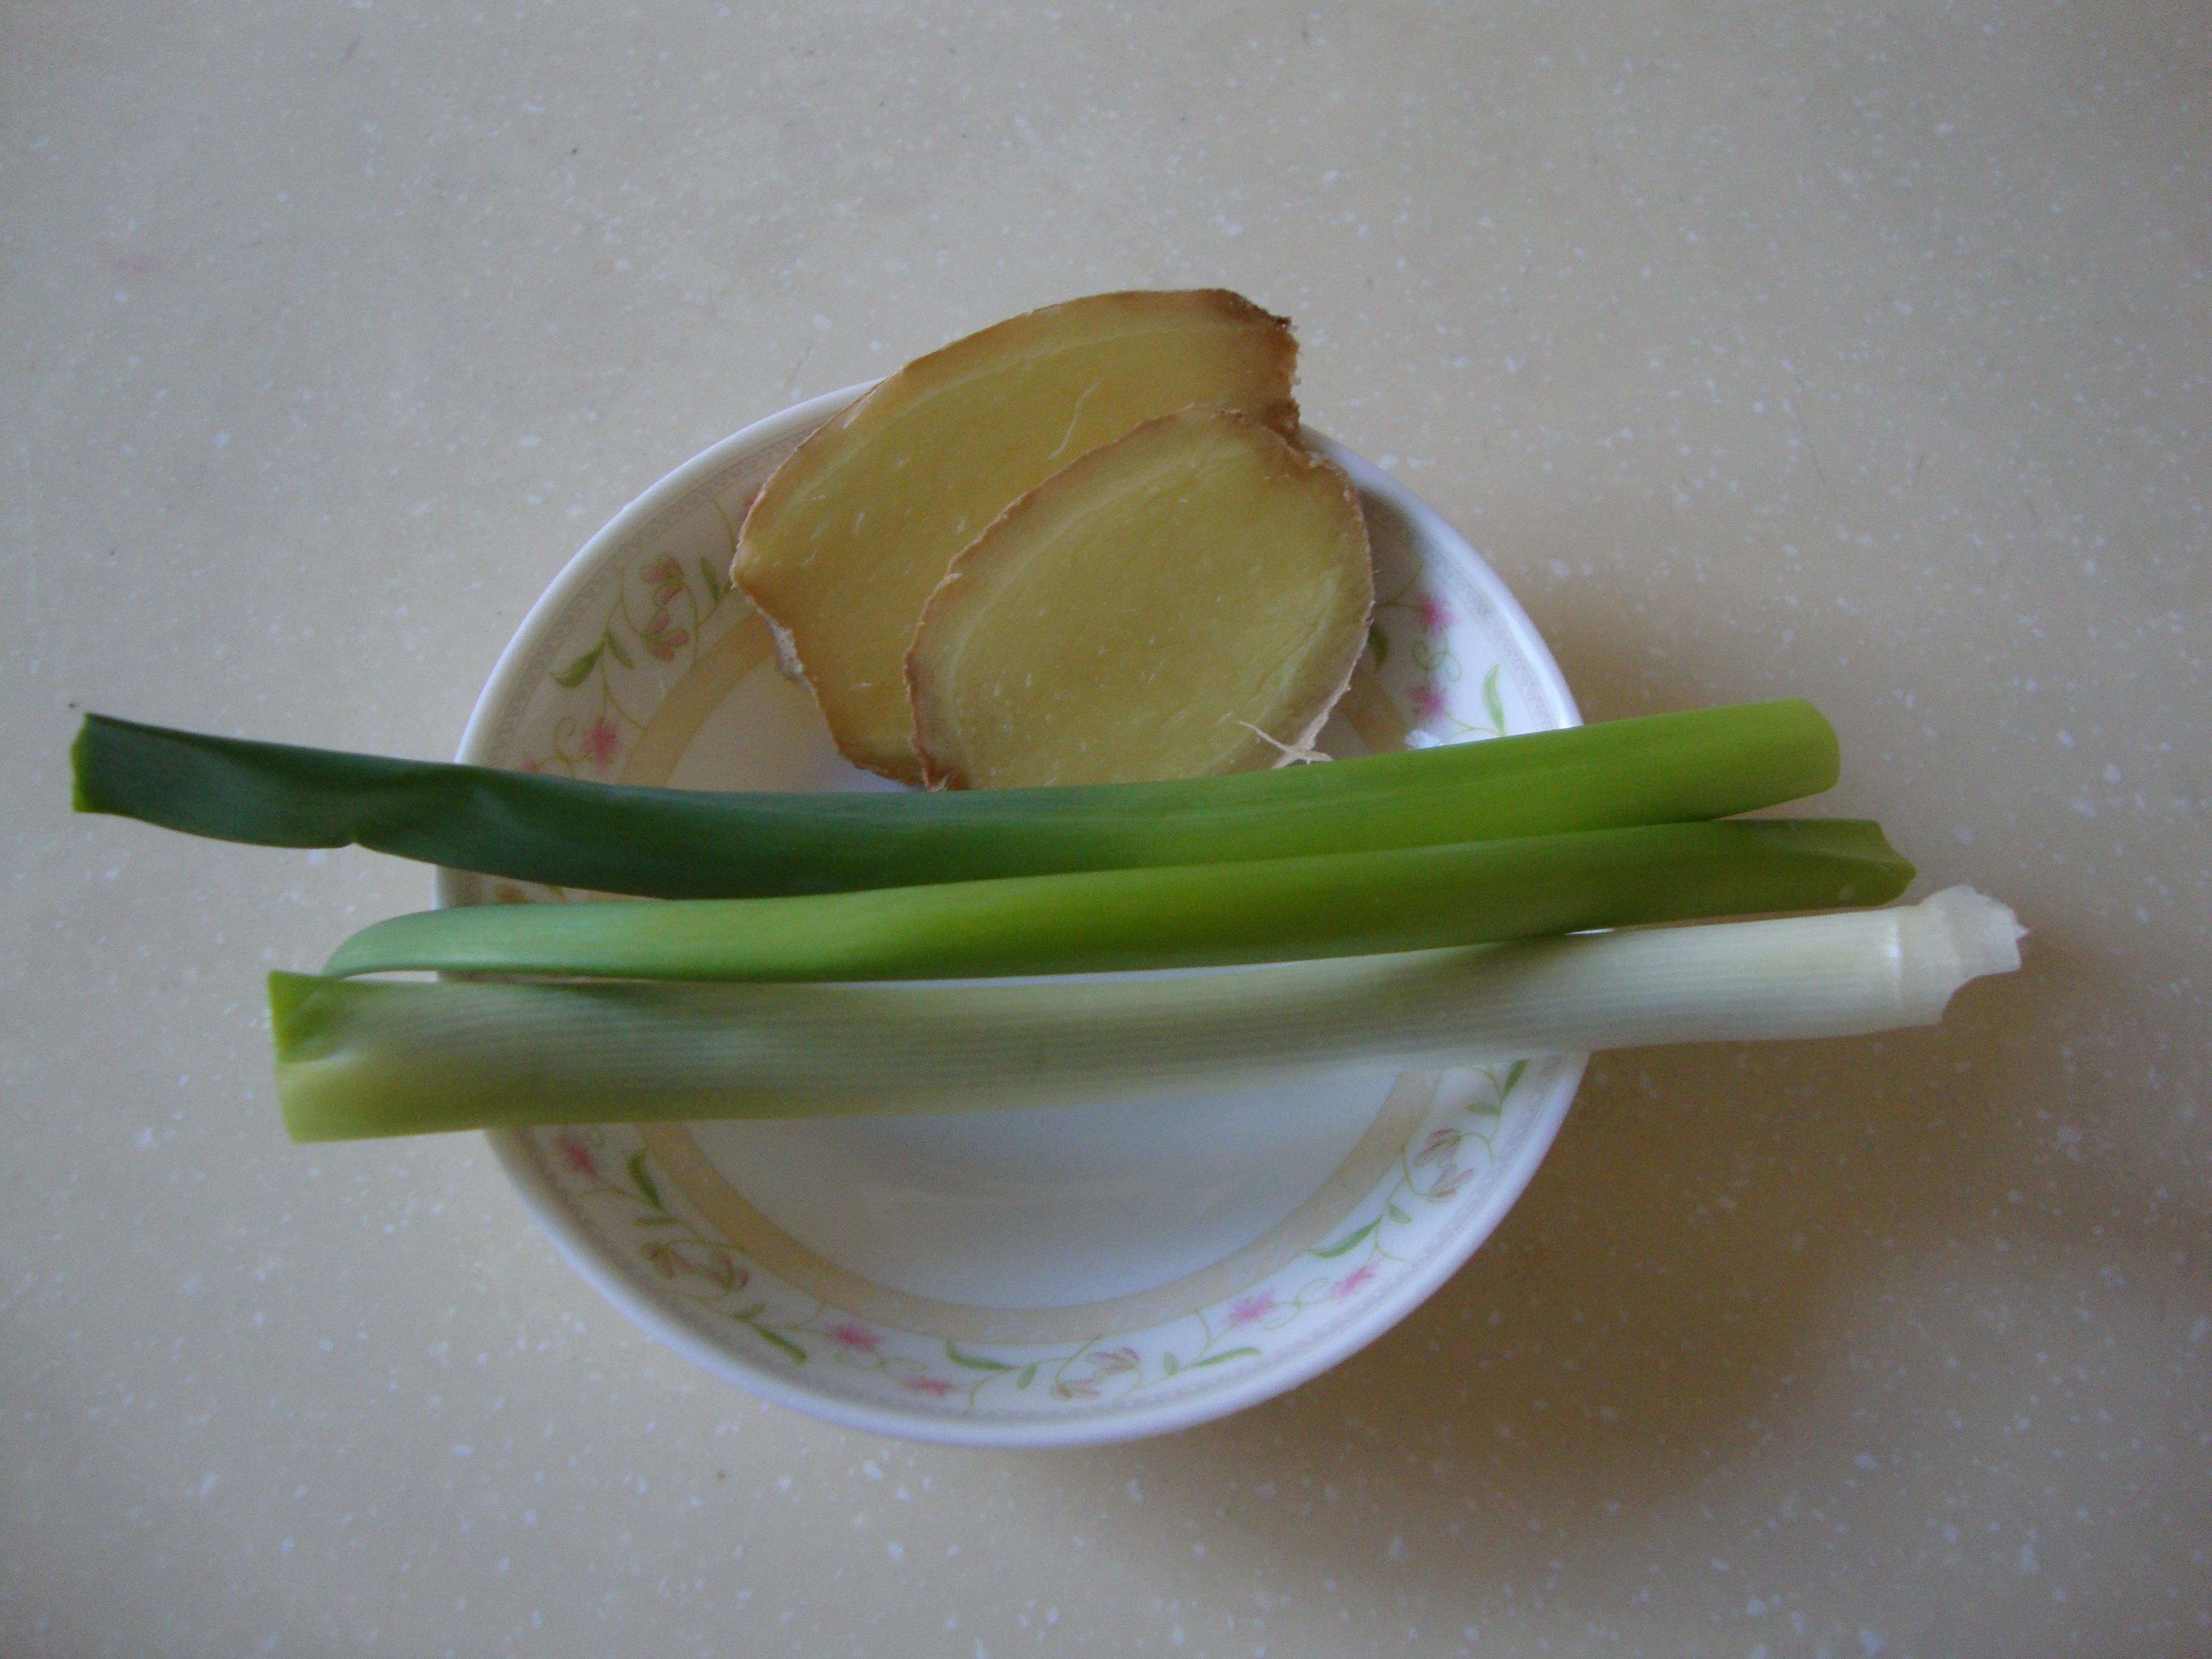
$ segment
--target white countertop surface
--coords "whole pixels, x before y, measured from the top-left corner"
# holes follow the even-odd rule
[[[0,17],[0,562],[16,619],[3,653],[7,956],[0,1000],[0,1652],[82,1654],[1128,1654],[2179,1655],[2212,1652],[2211,693],[2204,632],[2212,617],[2212,16],[2201,5],[1087,7],[128,6],[92,0]],[[1031,305],[1112,287],[1223,284],[1297,320],[1307,418],[1395,471],[1470,536],[1526,601],[1592,719],[1793,693],[1814,699],[1843,734],[1846,775],[1823,810],[1879,817],[1933,887],[1967,880],[2011,901],[2033,931],[2021,975],[1965,993],[1941,1030],[1877,1040],[1601,1056],[1548,1163],[1493,1241],[1418,1315],[1340,1370],[1264,1407],[1170,1439],[1090,1452],[988,1455],[858,1437],[751,1401],[636,1335],[553,1255],[476,1138],[292,1149],[272,1107],[259,975],[316,962],[350,926],[428,902],[428,874],[389,859],[220,847],[68,812],[65,750],[79,708],[341,747],[443,757],[521,612],[584,538],[651,479],[735,427]]]

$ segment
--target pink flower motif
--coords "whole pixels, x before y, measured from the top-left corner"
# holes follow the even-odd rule
[[[609,770],[622,750],[619,729],[612,720],[603,715],[586,730],[580,741],[583,753],[599,770]]]
[[[687,642],[690,636],[686,629],[672,626],[672,617],[666,607],[666,599],[674,596],[672,590],[656,592],[656,599],[661,600],[661,607],[654,611],[641,631],[641,637],[648,652],[661,661],[672,661],[676,648]]]
[[[1413,690],[1411,700],[1417,717],[1424,720],[1439,717],[1446,712],[1447,704],[1444,696],[1432,685],[1425,684]]]
[[[1372,1261],[1363,1264],[1353,1270],[1333,1286],[1331,1293],[1334,1299],[1345,1299],[1351,1297],[1377,1276],[1377,1269]]]
[[[555,1149],[563,1164],[574,1173],[596,1178],[599,1173],[595,1158],[590,1148],[575,1133],[564,1132],[554,1137]]]
[[[924,1375],[910,1375],[900,1377],[898,1386],[906,1390],[935,1398],[944,1398],[956,1391],[956,1385],[950,1381]]]
[[[1231,1305],[1225,1322],[1225,1328],[1237,1328],[1256,1323],[1279,1306],[1273,1291],[1261,1291],[1239,1298]]]
[[[1455,1194],[1472,1177],[1474,1170],[1466,1169],[1456,1169],[1447,1164],[1444,1178],[1439,1181],[1431,1188],[1427,1195],[1431,1201],[1439,1201]]]
[[[1417,613],[1425,631],[1431,635],[1440,634],[1457,622],[1455,615],[1442,599],[1432,594],[1423,593],[1416,603]]]
[[[1449,1168],[1462,1138],[1459,1133],[1448,1128],[1441,1128],[1433,1132],[1411,1162],[1416,1168],[1443,1158]]]
[[[831,1340],[849,1350],[872,1354],[878,1351],[883,1339],[881,1335],[854,1320],[848,1319],[839,1324],[828,1328],[824,1333]]]

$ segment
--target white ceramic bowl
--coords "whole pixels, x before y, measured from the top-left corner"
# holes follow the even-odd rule
[[[1349,1356],[1407,1315],[1467,1260],[1523,1189],[1563,1119],[1583,1068],[1581,1056],[1439,1075],[1345,1067],[1295,1087],[1128,1100],[1109,1107],[834,1121],[595,1127],[493,1133],[495,1150],[538,1220],[582,1274],[635,1322],[701,1366],[770,1400],[864,1431],[971,1445],[1048,1447],[1134,1438],[1211,1420],[1288,1389]],[[788,409],[714,446],[647,489],[585,546],[530,612],[484,689],[461,744],[461,761],[678,787],[889,788],[838,758],[807,692],[780,676],[763,623],[726,584],[736,526],[758,485],[799,440],[866,388],[854,386]],[[1573,725],[1579,716],[1556,665],[1516,602],[1465,541],[1396,481],[1312,433],[1359,485],[1375,543],[1379,601],[1374,646],[1319,746],[1334,755]],[[575,900],[585,896],[441,870],[439,903]]]

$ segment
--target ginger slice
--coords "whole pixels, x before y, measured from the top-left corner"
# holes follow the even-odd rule
[[[1291,394],[1297,349],[1287,323],[1227,290],[1109,293],[1044,308],[1005,321],[909,363],[805,441],[774,473],[750,509],[741,531],[732,576],[775,629],[785,666],[811,684],[840,750],[854,763],[907,782],[921,781],[902,665],[922,608],[951,560],[1013,501],[1076,459],[1156,416],[1196,404],[1238,410],[1294,438],[1298,415]]]
[[[1352,484],[1339,469],[1241,415],[1191,409],[1153,421],[1085,457],[1027,494],[957,558],[926,608],[906,665],[921,754],[930,785],[976,787],[1145,781],[1261,769],[1282,763],[1310,744],[1346,685],[1367,635],[1373,582],[1366,531]]]

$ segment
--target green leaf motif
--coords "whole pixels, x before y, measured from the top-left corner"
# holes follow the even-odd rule
[[[1369,643],[1373,654],[1375,667],[1379,671],[1387,659],[1389,648],[1389,636],[1378,623],[1370,623],[1369,633]]]
[[[1351,1250],[1372,1232],[1379,1223],[1379,1217],[1376,1221],[1371,1221],[1333,1244],[1312,1249],[1310,1254],[1318,1258],[1329,1259],[1342,1255]]]
[[[1194,1362],[1188,1369],[1196,1369],[1221,1364],[1244,1358],[1259,1356],[1260,1351],[1257,1347],[1247,1346],[1224,1352]]]
[[[567,689],[573,689],[578,686],[588,677],[599,662],[603,647],[596,647],[578,658],[565,668],[552,672],[550,677],[556,684]]]
[[[634,662],[611,629],[603,633],[603,646],[610,654],[625,668],[634,668]]]
[[[1011,1363],[967,1352],[949,1340],[945,1344],[946,1357],[952,1364],[969,1369],[1000,1373],[1013,1370],[1016,1367]]]
[[[1390,1218],[1402,1224],[1409,1224],[1412,1218],[1394,1201],[1387,1206],[1387,1213]]]
[[[696,562],[705,589],[709,598],[709,609],[718,606],[728,592],[727,584],[708,559],[702,554]]]
[[[1175,1353],[1168,1352],[1163,1355],[1163,1377],[1173,1376],[1182,1368]]]
[[[1494,731],[1503,736],[1505,731],[1505,714],[1498,683],[1502,665],[1493,665],[1483,680],[1481,694]]]
[[[1528,1065],[1528,1059],[1516,1060],[1509,1069],[1498,1092],[1498,1099],[1501,1105],[1522,1079]]]
[[[1036,1377],[1037,1367],[1036,1364],[1032,1363],[1023,1369],[1016,1378],[1017,1389],[1026,1389]]]
[[[633,1182],[645,1200],[657,1210],[665,1212],[667,1209],[647,1168],[647,1149],[641,1147],[628,1160],[626,1167]]]
[[[741,1322],[757,1335],[784,1352],[795,1364],[805,1364],[808,1358],[805,1351],[796,1343],[780,1334],[762,1326],[750,1318]]]

